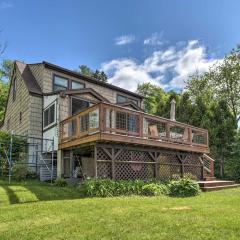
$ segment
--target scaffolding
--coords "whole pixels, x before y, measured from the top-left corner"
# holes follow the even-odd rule
[[[13,176],[13,170],[14,166],[21,164],[26,166],[29,171],[35,174],[39,177],[41,181],[49,181],[53,182],[56,177],[56,154],[54,150],[54,139],[45,139],[37,137],[28,136],[24,136],[11,133],[10,139],[0,139],[0,176],[7,176],[10,184]]]

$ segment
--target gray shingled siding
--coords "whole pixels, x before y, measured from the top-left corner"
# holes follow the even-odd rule
[[[42,137],[42,115],[43,109],[42,102],[42,98],[37,97],[33,96],[30,96],[30,117],[29,115],[30,119],[29,134],[35,137]]]
[[[43,89],[43,72],[44,68],[43,64],[31,64],[29,65],[28,65],[33,75],[37,81],[41,89]]]
[[[60,111],[59,118],[60,122],[61,121],[65,119],[69,116],[70,108],[69,110],[70,105],[69,102],[69,98],[63,98],[59,96],[58,97]]]
[[[19,71],[16,71],[16,98],[14,102],[13,99],[13,87],[11,86],[10,92],[6,109],[5,117],[3,126],[2,126],[1,130],[10,132],[13,130],[15,134],[18,134],[25,135],[28,133],[29,129],[29,123],[30,101],[30,97],[27,89],[23,80],[22,79]],[[8,131],[7,127],[7,123],[10,118],[10,127]],[[22,119],[20,124],[20,122],[20,111],[22,114]]]

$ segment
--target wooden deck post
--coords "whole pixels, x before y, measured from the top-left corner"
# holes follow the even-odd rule
[[[63,149],[62,151],[61,149],[57,151],[57,178],[61,178],[63,174]]]
[[[188,141],[191,145],[192,143],[192,128],[189,127],[188,130]]]
[[[74,163],[73,158],[73,152],[74,151],[70,150],[70,178],[73,177],[73,169],[74,171],[73,166],[73,161]]]
[[[94,150],[93,148],[94,154],[94,178],[97,178],[97,148],[95,144],[94,146]]]
[[[159,159],[161,154],[160,153],[158,157],[157,154],[157,152],[155,152],[155,177],[156,179],[160,179],[159,166]]]
[[[115,169],[115,158],[114,149],[112,146],[111,151],[111,160],[112,162],[111,167],[112,175],[112,179],[115,180],[116,176],[115,178],[116,174]]]

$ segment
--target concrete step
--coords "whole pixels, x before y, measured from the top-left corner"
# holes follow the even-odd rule
[[[210,181],[200,181],[198,182],[200,187],[215,187],[220,186],[233,185],[236,183],[233,181],[217,180],[213,181],[212,180]]]
[[[214,177],[210,176],[206,176],[205,178],[204,176],[204,181],[215,181],[217,179]]]
[[[217,186],[209,187],[201,187],[201,190],[205,192],[214,191],[220,190],[233,188],[240,187],[240,184],[232,184],[230,185]]]

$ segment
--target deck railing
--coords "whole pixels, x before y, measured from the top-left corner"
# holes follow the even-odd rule
[[[148,140],[169,142],[202,147],[208,147],[208,131],[185,124],[152,115],[112,104],[104,103],[99,103],[91,107],[90,107],[83,111],[66,119],[60,123],[60,141],[61,143],[78,138],[82,138],[99,132],[118,135],[122,135],[130,137],[135,137]]]

